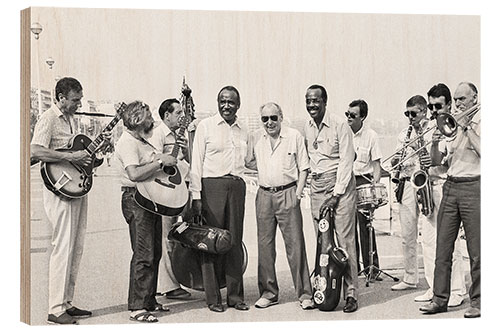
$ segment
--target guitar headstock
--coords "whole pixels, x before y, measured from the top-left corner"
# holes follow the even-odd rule
[[[127,106],[127,104],[123,102],[120,102],[114,105],[117,114],[120,118],[121,117],[124,111]]]
[[[194,107],[195,106],[191,95],[192,91],[186,83],[185,81],[185,77],[183,77],[183,81],[181,89],[181,94],[180,99],[181,105],[184,111],[185,116],[189,118],[189,121],[195,119],[194,112],[195,112]]]

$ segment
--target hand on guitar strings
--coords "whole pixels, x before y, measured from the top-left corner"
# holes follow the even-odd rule
[[[180,136],[176,135],[176,144],[178,144],[181,150],[183,155],[186,156],[188,155],[188,152],[187,147],[188,149],[188,144],[187,140],[184,136]]]
[[[84,166],[85,167],[91,164],[92,160],[91,156],[90,156],[86,150],[81,150],[79,151],[72,152],[68,153],[70,154],[68,158],[69,161],[76,164],[80,166]]]
[[[157,158],[162,161],[164,167],[165,166],[173,166],[177,164],[177,160],[176,157],[166,153],[162,153],[164,154],[160,154],[156,155]]]
[[[110,131],[103,131],[102,134],[104,140],[103,141],[100,145],[99,147],[96,151],[96,153],[99,153],[104,152],[110,148],[111,144],[112,136],[112,132]]]
[[[332,195],[332,196],[324,201],[320,208],[320,216],[323,216],[327,209],[329,209],[333,211],[336,207],[337,206],[339,197],[334,195]]]

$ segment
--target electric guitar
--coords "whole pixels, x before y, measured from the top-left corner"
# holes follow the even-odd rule
[[[96,152],[104,140],[104,136],[102,132],[93,142],[89,137],[83,134],[76,135],[69,143],[67,148],[56,149],[57,151],[66,152],[74,152],[82,150],[86,151],[92,159],[91,163],[86,166],[81,166],[69,161],[45,162],[41,162],[41,175],[45,185],[49,190],[62,197],[68,199],[73,199],[83,197],[91,190],[93,183],[93,169],[101,165],[104,160],[96,158]],[[126,106],[125,102],[117,105],[117,113],[111,122],[104,128],[103,132],[111,131],[121,118],[122,113]]]
[[[147,210],[160,215],[169,216],[175,216],[180,214],[187,203],[189,198],[188,191],[184,178],[185,173],[180,171],[178,165],[173,166],[165,166],[146,180],[137,183],[137,190],[134,197],[136,202],[142,207]],[[178,136],[183,136],[186,129],[189,123],[189,119],[184,116],[180,119]],[[180,145],[176,142],[171,153],[172,157],[177,157]]]

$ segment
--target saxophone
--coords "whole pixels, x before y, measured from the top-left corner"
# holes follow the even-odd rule
[[[418,144],[418,148],[421,149],[419,153],[419,159],[420,169],[414,172],[411,177],[410,181],[412,185],[417,191],[417,202],[420,208],[421,213],[426,216],[431,215],[434,209],[434,203],[432,193],[432,189],[429,177],[428,170],[431,165],[431,159],[429,154],[426,148],[423,148],[425,146],[425,142],[422,133],[422,128],[416,132],[419,136]]]

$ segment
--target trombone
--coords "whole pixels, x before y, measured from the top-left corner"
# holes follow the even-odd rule
[[[481,104],[478,103],[460,114],[454,116],[448,113],[441,113],[436,116],[436,124],[428,128],[423,132],[404,145],[408,146],[412,144],[429,132],[437,128],[441,133],[444,136],[451,138],[455,136],[459,127],[465,127],[459,124],[459,121],[466,117],[472,118],[481,108]],[[424,144],[412,153],[407,155],[396,164],[385,170],[391,172],[426,148],[433,141],[431,140]],[[383,165],[388,161],[401,152],[403,148],[401,148],[380,163]]]

